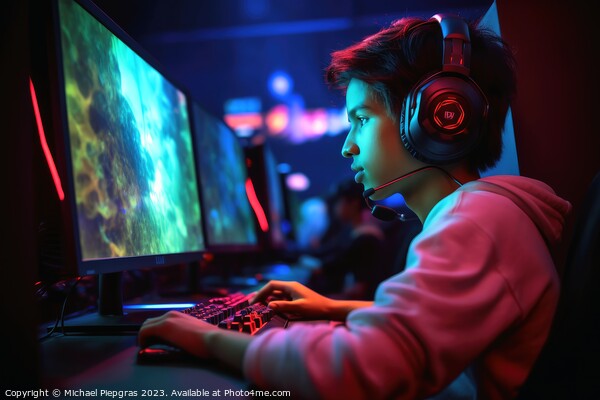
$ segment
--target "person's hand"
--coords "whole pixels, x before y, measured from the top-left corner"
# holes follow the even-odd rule
[[[139,332],[138,339],[139,346],[143,348],[158,342],[164,342],[177,347],[191,354],[201,358],[208,358],[212,356],[206,343],[205,336],[220,329],[218,327],[186,314],[175,311],[169,311],[161,316],[154,318],[150,318],[144,322]]]
[[[301,284],[297,282],[279,281],[270,281],[262,288],[257,292],[251,301],[252,303],[261,302],[267,303],[269,307],[276,311],[284,313],[291,316],[309,319],[329,319],[334,300],[321,295]]]

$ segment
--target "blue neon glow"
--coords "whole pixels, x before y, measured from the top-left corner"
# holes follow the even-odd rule
[[[269,78],[268,86],[270,91],[273,96],[278,97],[284,97],[292,91],[293,85],[293,81],[291,77],[287,72],[283,71],[275,71]]]
[[[196,305],[196,303],[167,303],[165,304],[139,304],[123,305],[123,309],[130,310],[151,310],[162,309],[166,310],[177,309],[184,309],[192,307]]]
[[[263,37],[322,32],[346,30],[352,27],[354,22],[349,18],[331,18],[327,19],[296,21],[291,21],[248,25],[231,27],[202,29],[186,32],[170,32],[147,36],[147,40],[156,43],[168,44],[173,43],[188,43],[200,41],[204,41],[256,37]]]

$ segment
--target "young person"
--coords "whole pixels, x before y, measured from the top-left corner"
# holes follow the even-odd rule
[[[260,388],[290,390],[295,397],[310,398],[470,398],[503,399],[516,397],[548,335],[559,292],[559,283],[551,255],[552,244],[559,240],[570,204],[555,195],[551,188],[538,181],[518,176],[480,177],[479,172],[494,165],[502,152],[501,134],[509,102],[515,90],[513,58],[502,39],[455,18],[404,19],[348,48],[334,53],[326,74],[329,83],[344,90],[351,127],[342,150],[343,156],[351,159],[356,178],[376,201],[399,191],[424,225],[411,244],[404,271],[384,281],[377,289],[374,301],[348,301],[328,299],[296,282],[269,281],[256,295],[255,301],[269,301],[272,309],[309,318],[344,321],[344,325],[296,325],[284,330],[273,329],[257,336],[231,333],[175,311],[146,322],[138,335],[141,347],[158,337],[202,358],[218,357],[241,371]]]

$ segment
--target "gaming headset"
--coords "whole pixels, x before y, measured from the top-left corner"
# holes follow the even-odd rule
[[[417,159],[430,164],[437,165],[451,163],[463,157],[473,150],[482,136],[489,107],[485,94],[469,76],[471,51],[469,29],[466,21],[457,16],[436,14],[430,20],[440,23],[443,39],[443,51],[442,70],[424,78],[413,87],[405,99],[401,110],[400,121],[400,133],[402,142],[407,150]]]

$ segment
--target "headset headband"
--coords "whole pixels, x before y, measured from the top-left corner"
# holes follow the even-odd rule
[[[440,14],[436,14],[430,19],[437,21],[441,27],[443,39],[443,71],[450,71],[460,73],[468,76],[470,71],[470,60],[471,52],[469,28],[465,20],[457,16]]]

